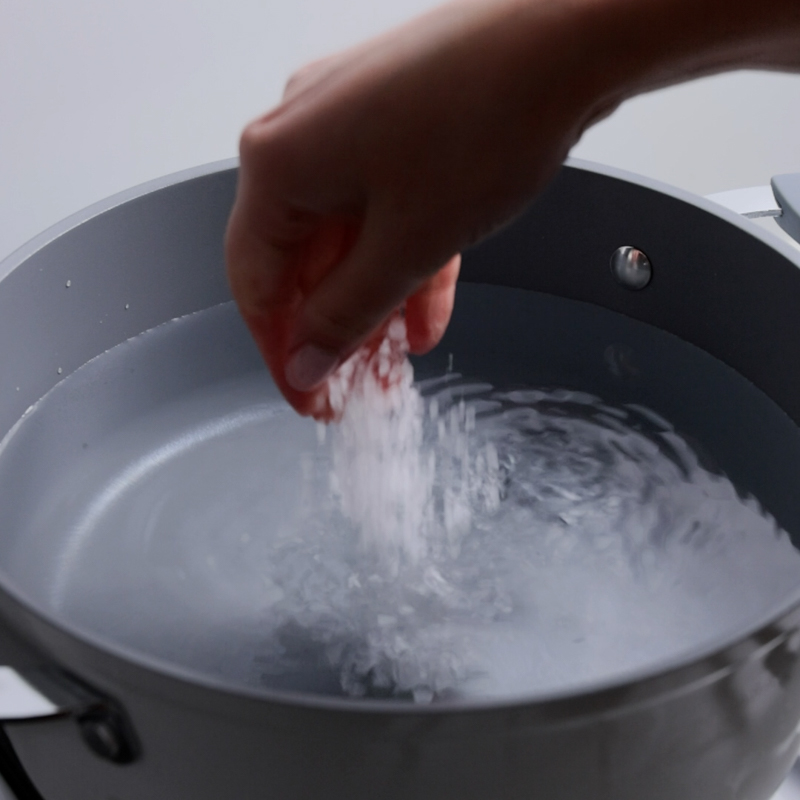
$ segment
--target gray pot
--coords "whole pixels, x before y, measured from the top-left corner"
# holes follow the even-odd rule
[[[63,531],[27,532],[15,522],[15,508],[30,503],[47,469],[64,469],[70,457],[58,436],[51,455],[31,454],[29,467],[0,482],[0,615],[4,630],[0,650],[7,689],[30,689],[26,707],[5,708],[0,770],[19,797],[53,800],[199,800],[206,798],[413,798],[602,800],[766,800],[782,782],[800,747],[800,586],[765,618],[684,658],[572,695],[422,707],[380,700],[363,702],[288,692],[236,689],[88,635],[59,617],[47,600],[47,581],[32,573],[25,547],[38,547],[43,565],[53,562]],[[529,318],[523,295],[556,296],[567,319],[575,304],[590,304],[579,325],[559,327],[553,363],[572,375],[591,373],[594,342],[611,370],[586,378],[613,393],[637,347],[648,348],[626,320],[641,321],[697,346],[753,383],[795,422],[800,418],[800,279],[798,254],[719,206],[660,185],[593,165],[570,163],[547,191],[517,222],[466,254],[460,308],[442,352],[460,348],[479,364],[501,370],[508,335],[523,349],[542,341],[548,320]],[[103,202],[53,228],[0,265],[0,434],[6,435],[32,403],[94,356],[159,323],[230,300],[222,266],[222,235],[235,189],[236,167],[229,162],[172,176]],[[714,428],[722,466],[758,497],[792,535],[800,534],[800,452],[789,440],[795,427],[786,417],[753,442],[729,437],[733,423]],[[707,411],[708,426],[736,413],[698,373],[681,396]],[[74,424],[101,424],[90,402],[88,411],[65,411]],[[102,425],[113,425],[123,412],[105,410]],[[600,309],[616,312],[608,325]],[[132,383],[123,407],[139,390]],[[597,329],[584,321],[599,313]]]

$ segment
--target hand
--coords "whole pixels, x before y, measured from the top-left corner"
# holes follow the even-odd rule
[[[461,250],[512,217],[547,183],[584,129],[636,92],[736,66],[797,69],[800,64],[800,4],[795,0],[766,0],[758,6],[737,0],[459,0],[351,50],[307,67],[290,80],[282,104],[246,127],[242,137],[240,182],[225,246],[233,295],[280,389],[298,412],[324,418],[330,414],[324,380],[342,360],[377,332],[404,302],[412,352],[423,352],[438,343],[450,317]]]
[[[545,2],[539,43],[520,35],[517,17],[538,4],[495,1],[453,3],[355,49],[307,67],[289,81],[282,105],[249,125],[242,136],[240,185],[227,236],[227,259],[232,290],[247,323],[279,387],[298,411],[324,417],[327,412],[324,380],[339,363],[378,330],[404,302],[411,352],[424,353],[439,341],[450,319],[459,264],[458,252],[514,213],[554,172],[583,127],[579,104],[564,97],[564,85],[554,82],[563,47],[553,36]],[[543,75],[535,81],[520,80],[530,49],[538,47]]]

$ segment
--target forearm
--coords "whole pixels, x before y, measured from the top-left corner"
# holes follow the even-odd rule
[[[578,24],[595,74],[593,89],[599,99],[616,104],[636,94],[702,76],[734,69],[762,69],[800,71],[800,2],[796,0],[762,0],[756,3],[749,0],[567,0],[580,20]]]

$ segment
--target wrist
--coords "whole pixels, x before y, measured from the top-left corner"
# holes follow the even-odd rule
[[[763,0],[758,5],[746,0],[569,0],[595,75],[593,90],[602,102],[616,104],[636,94],[689,79],[733,69],[761,69],[800,70],[800,4],[795,0]]]

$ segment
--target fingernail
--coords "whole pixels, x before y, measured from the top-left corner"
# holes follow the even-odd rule
[[[300,347],[288,361],[285,371],[285,376],[289,385],[297,391],[309,391],[323,381],[338,366],[338,358],[336,354],[322,349],[312,344],[307,344]]]

